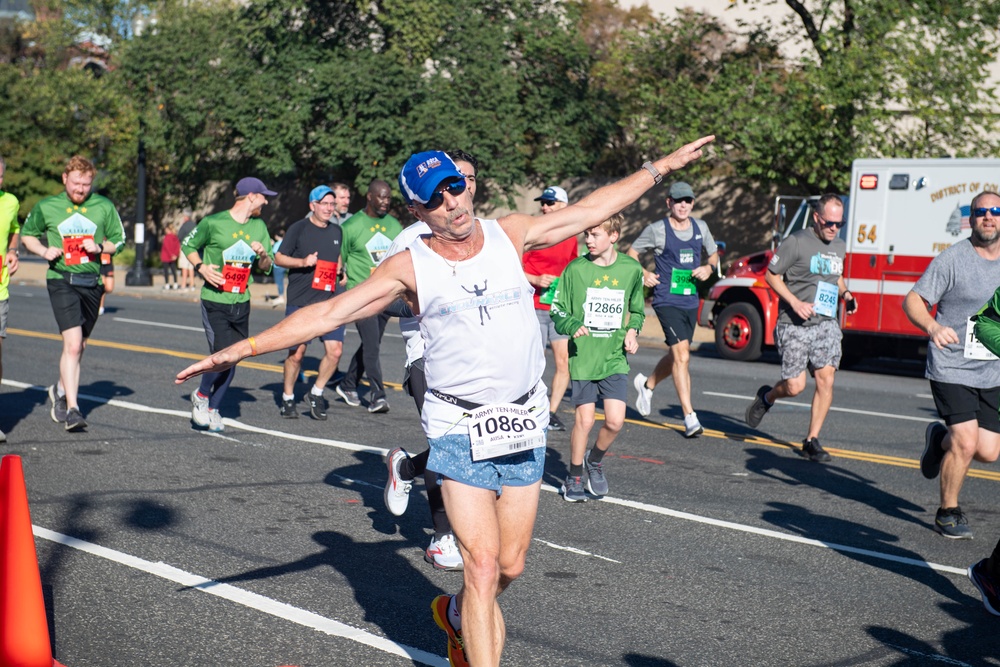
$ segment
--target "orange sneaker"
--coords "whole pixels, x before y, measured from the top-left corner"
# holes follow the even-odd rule
[[[460,630],[455,630],[448,618],[448,607],[453,596],[447,595],[439,595],[432,600],[431,607],[435,623],[448,634],[448,648],[447,653],[449,661],[452,667],[470,667],[464,651],[464,644]]]

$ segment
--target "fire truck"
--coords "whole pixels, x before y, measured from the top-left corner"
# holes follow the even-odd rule
[[[839,316],[844,334],[844,359],[886,355],[907,358],[926,352],[927,336],[908,321],[900,304],[935,256],[956,242],[970,236],[969,214],[972,197],[982,191],[1000,192],[1000,159],[944,159],[866,159],[853,162],[849,197],[844,195],[846,224],[839,233],[848,246],[843,275],[860,308],[854,315],[847,315],[841,303]],[[789,235],[812,225],[812,208],[816,198],[778,196],[775,202],[771,249],[744,256],[731,263],[724,277],[714,284],[699,306],[699,325],[714,328],[717,350],[722,357],[735,360],[757,360],[765,346],[773,345],[779,299],[763,278],[776,245]]]

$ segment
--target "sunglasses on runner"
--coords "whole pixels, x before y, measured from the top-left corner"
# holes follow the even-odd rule
[[[1000,217],[1000,207],[992,207],[988,208],[977,208],[973,210],[975,217],[980,218],[985,216],[988,212],[994,217]]]
[[[821,216],[817,213],[817,216],[824,227],[829,228],[836,228],[838,229],[842,227],[846,224],[846,220],[832,221],[827,221]]]
[[[440,207],[444,202],[444,191],[455,198],[466,190],[467,186],[465,178],[449,181],[440,189],[436,191],[429,199],[427,203],[423,205],[425,210],[432,211]]]
[[[678,203],[692,204],[695,198],[691,197],[680,197],[678,198],[672,199],[673,202]]]

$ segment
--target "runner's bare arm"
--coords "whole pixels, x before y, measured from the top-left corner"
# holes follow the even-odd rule
[[[653,177],[645,168],[626,178],[592,192],[575,204],[546,215],[531,216],[517,213],[505,217],[499,221],[518,250],[527,250],[548,247],[597,225],[635,202],[654,185]],[[714,140],[714,135],[708,135],[686,145],[652,163],[662,176],[679,170],[703,155],[702,148]]]
[[[288,348],[315,338],[342,325],[378,314],[398,298],[415,294],[415,279],[409,252],[403,252],[384,261],[367,280],[346,292],[331,299],[299,310],[254,338],[253,346],[248,339],[236,343],[190,366],[177,374],[175,382],[179,384],[202,373],[226,370],[247,357]]]

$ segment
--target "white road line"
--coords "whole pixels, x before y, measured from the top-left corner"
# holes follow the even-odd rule
[[[195,589],[329,635],[343,638],[424,664],[436,667],[449,667],[448,659],[416,648],[401,644],[322,616],[231,585],[217,582],[163,563],[150,561],[75,538],[38,526],[33,526],[34,536],[82,551],[95,556],[133,568],[189,588]]]
[[[935,422],[940,420],[934,418],[918,417],[852,409],[842,408],[831,406],[829,410],[840,412],[901,420],[915,421],[923,423]],[[747,400],[754,400],[755,396],[749,396],[716,392],[704,391],[703,394],[711,396]],[[777,400],[776,404],[786,405],[811,409],[811,404],[807,403],[801,403],[783,400]]]
[[[648,513],[675,518],[810,546],[869,557],[962,576],[966,576],[966,568],[955,567],[819,540],[757,527],[720,520],[640,502],[606,496],[599,502],[613,504]],[[231,419],[224,419],[225,424],[234,428],[284,439],[323,445],[356,452],[361,451],[379,454],[384,457],[389,449],[328,439],[303,436],[251,426]],[[117,400],[86,396],[89,400],[131,410],[189,418],[191,413],[183,411],[160,409]],[[44,387],[3,379],[2,384],[21,388],[47,391]],[[542,484],[542,490],[557,494],[559,490],[556,486]]]
[[[155,322],[116,317],[113,317],[113,320],[120,322],[132,324],[136,324],[148,326],[168,328],[204,333],[204,327],[194,327],[179,325]]]
[[[538,542],[556,550],[561,550],[580,555],[592,557],[618,564],[622,562],[613,559],[572,547],[560,545],[537,538],[533,538],[533,541]]]

